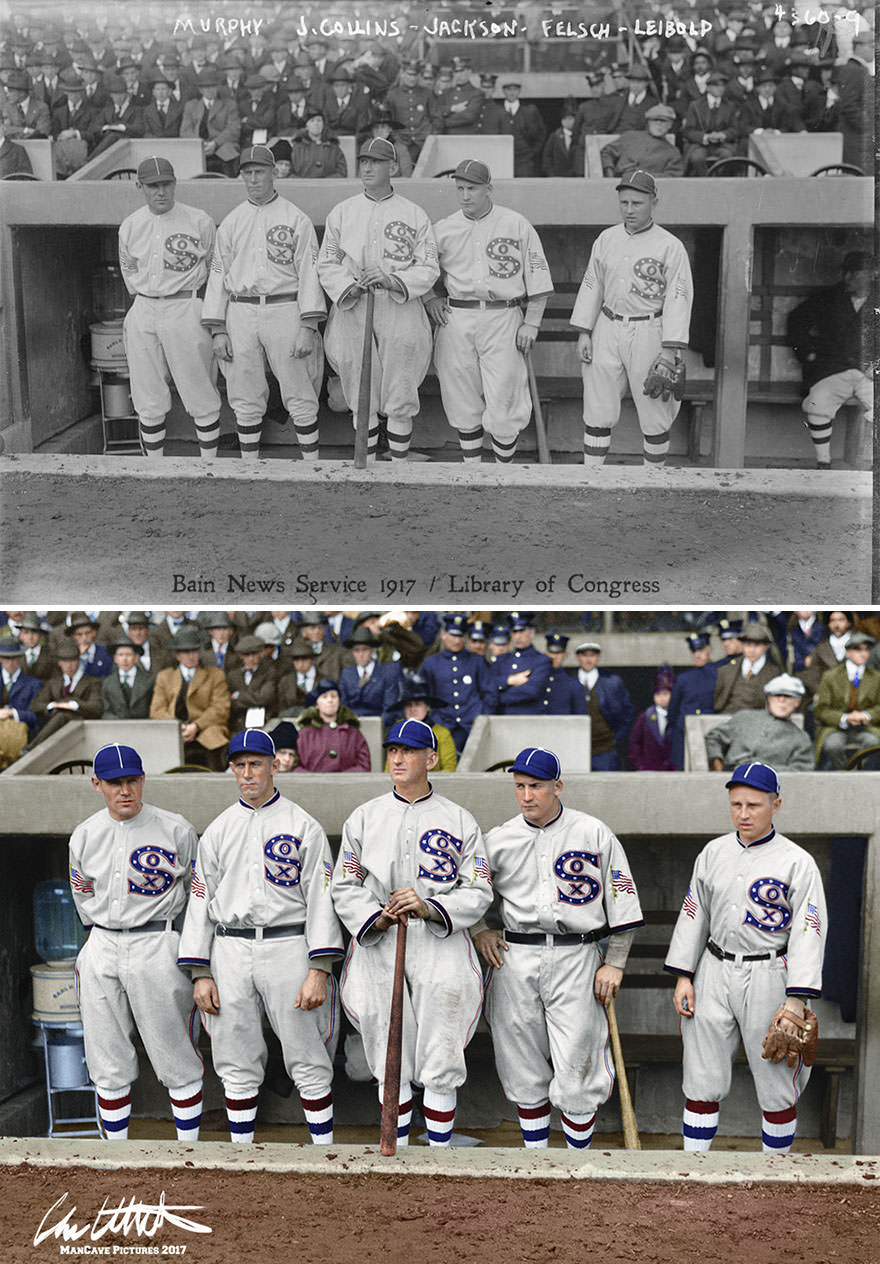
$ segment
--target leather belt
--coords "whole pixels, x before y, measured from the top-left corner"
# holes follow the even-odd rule
[[[739,954],[726,952],[710,939],[706,945],[711,954],[720,960],[743,961],[751,961],[770,960],[786,954],[787,948],[779,948],[773,952],[757,954]]]
[[[155,301],[163,301],[181,299],[189,299],[197,297],[199,291],[195,290],[184,290],[168,295],[163,295],[151,296],[138,292],[136,297],[143,297]]]
[[[526,299],[521,297],[507,300],[474,300],[448,299],[448,306],[454,308],[477,309],[501,309],[521,306]]]
[[[305,930],[304,924],[290,924],[271,927],[252,927],[242,928],[217,925],[215,929],[218,937],[233,937],[249,939],[272,939],[285,936],[294,936],[303,935]]]
[[[514,932],[505,930],[504,934],[506,942],[529,944],[545,943],[549,946],[553,945],[584,944],[596,942],[608,933],[607,928],[582,934],[568,933],[534,933]]]
[[[604,304],[601,308],[602,313],[609,319],[626,323],[640,322],[655,319],[662,316],[662,312],[640,315],[620,315],[613,312],[607,307]]]
[[[280,303],[289,303],[297,300],[298,296],[298,292],[279,294],[269,295],[229,295],[229,301],[239,303],[243,303],[265,305]]]
[[[96,928],[115,933],[123,934],[128,933],[159,932],[180,930],[178,919],[168,919],[156,919],[137,926],[113,928],[103,926],[97,923],[92,923]]]

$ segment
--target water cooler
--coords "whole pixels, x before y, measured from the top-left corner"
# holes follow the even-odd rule
[[[54,879],[38,883],[34,891],[35,947],[44,962],[31,967],[34,1006],[33,1017],[43,1049],[46,1078],[49,1121],[48,1136],[103,1136],[97,1101],[97,1090],[90,1080],[85,1060],[84,1042],[76,989],[74,962],[85,937],[67,881]],[[73,1116],[58,1114],[58,1094],[85,1095],[91,1113]],[[88,1128],[74,1129],[67,1125],[88,1124]],[[58,1124],[65,1125],[62,1131],[57,1131]]]

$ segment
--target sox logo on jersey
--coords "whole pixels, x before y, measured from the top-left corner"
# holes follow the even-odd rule
[[[419,841],[419,847],[425,854],[434,858],[431,869],[420,864],[417,877],[443,883],[454,883],[458,876],[458,864],[454,856],[448,852],[451,847],[460,857],[462,850],[462,840],[455,838],[452,834],[440,829],[434,829],[423,834]]]
[[[264,845],[264,854],[274,867],[264,866],[265,878],[272,884],[279,887],[288,888],[298,885],[300,881],[302,865],[298,855],[301,845],[301,840],[290,834],[280,834],[269,838]]]
[[[554,861],[554,872],[556,876],[567,883],[567,891],[557,886],[557,897],[563,903],[575,905],[584,905],[590,903],[598,897],[601,892],[601,883],[585,871],[587,864],[598,870],[601,864],[597,854],[578,851],[565,851]]]
[[[161,867],[163,858],[173,867],[177,859],[176,853],[153,845],[138,847],[131,853],[129,860],[133,869],[145,875],[145,882],[138,884],[129,877],[128,884],[129,893],[138,895],[151,896],[161,895],[171,886],[174,879],[173,874]]]
[[[761,878],[753,882],[749,888],[749,899],[763,911],[759,919],[747,908],[743,924],[755,926],[761,929],[775,932],[785,930],[791,922],[791,911],[782,901],[788,897],[789,885],[773,877]]]

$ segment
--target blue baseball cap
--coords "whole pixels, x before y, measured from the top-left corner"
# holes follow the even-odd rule
[[[93,768],[94,776],[101,780],[112,780],[145,775],[141,758],[135,749],[127,745],[111,744],[100,748],[95,757]]]
[[[412,748],[437,750],[437,740],[432,728],[422,721],[414,719],[405,719],[392,725],[384,741],[383,746],[397,745]]]
[[[229,746],[229,755],[230,759],[235,753],[246,752],[275,757],[275,746],[271,737],[260,729],[252,728],[238,733],[231,739]]]
[[[728,789],[735,785],[744,785],[762,791],[779,795],[780,787],[776,771],[767,764],[755,762],[738,766],[725,784]]]
[[[555,781],[561,779],[561,768],[559,760],[555,753],[545,748],[533,747],[521,751],[509,768],[509,772],[519,772],[533,777],[539,780],[550,780]]]

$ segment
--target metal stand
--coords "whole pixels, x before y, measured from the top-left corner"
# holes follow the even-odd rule
[[[93,366],[97,374],[100,400],[103,440],[103,454],[146,455],[141,439],[137,416],[131,408],[131,401],[129,396],[129,411],[119,414],[108,415],[106,404],[106,392],[109,386],[121,384],[107,382],[108,377],[123,378],[128,379],[128,374],[124,370],[116,369],[110,370],[93,361]]]
[[[83,1060],[81,1076],[76,1074],[61,1078],[69,1078],[74,1082],[57,1084],[58,1075],[54,1076],[50,1057],[51,1033],[64,1031],[81,1039],[83,1031],[82,1024],[65,1021],[53,1022],[33,1019],[40,1032],[43,1049],[46,1078],[49,1121],[48,1138],[96,1136],[106,1140],[106,1135],[101,1122],[97,1098],[97,1088],[91,1082]],[[54,1098],[61,1093],[86,1093],[90,1095],[93,1108],[92,1114],[81,1116],[56,1116]],[[56,1131],[56,1124],[90,1124],[90,1128],[77,1130],[65,1128],[61,1131]]]

